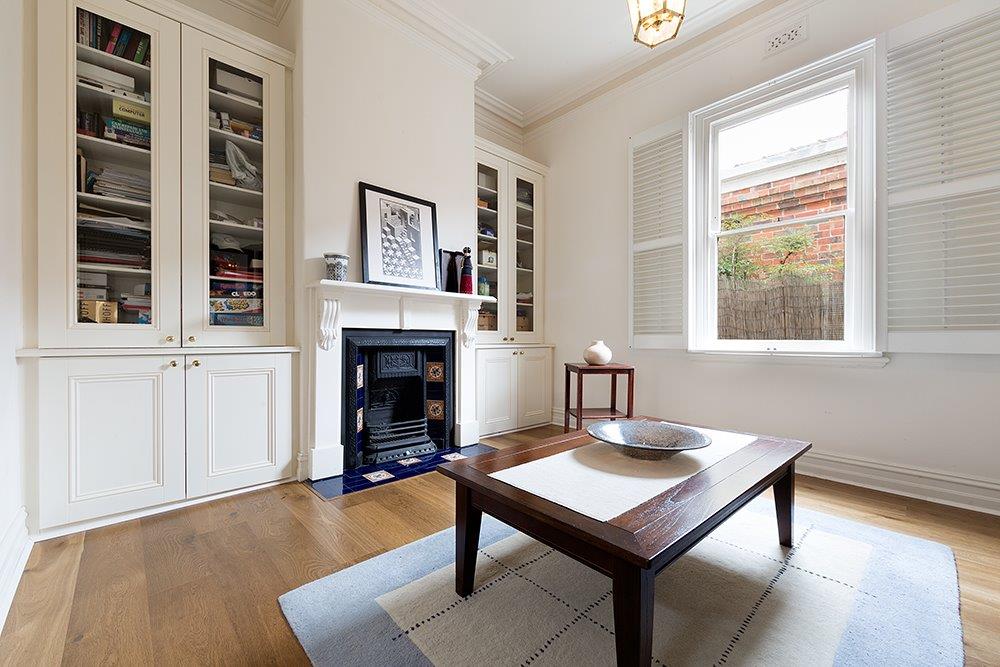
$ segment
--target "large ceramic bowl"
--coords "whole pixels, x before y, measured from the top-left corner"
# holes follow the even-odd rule
[[[694,429],[685,426],[664,422],[644,420],[615,420],[597,422],[590,425],[587,430],[592,437],[608,443],[628,456],[644,459],[660,459],[667,458],[682,451],[707,447],[711,442],[711,438]]]

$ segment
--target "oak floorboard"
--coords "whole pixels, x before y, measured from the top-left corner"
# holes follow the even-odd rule
[[[84,533],[79,533],[34,544],[5,623],[5,627],[0,637],[0,665],[59,665],[62,660],[66,635],[74,600],[74,595],[84,543]]]
[[[147,571],[143,555],[143,536],[136,520],[86,532],[69,624],[66,632],[63,663],[73,665],[131,665],[150,664],[153,660],[152,636],[147,591]]]
[[[433,472],[329,500],[322,499],[304,484],[290,483],[105,528],[35,544],[0,640],[0,665],[96,664],[140,656],[131,664],[306,664],[305,655],[285,622],[276,600],[279,594],[454,524],[454,483]],[[799,506],[947,544],[954,549],[959,575],[967,665],[1000,665],[1000,518],[808,477],[796,478],[796,500]],[[561,434],[561,426],[548,426],[483,440],[501,449]]]

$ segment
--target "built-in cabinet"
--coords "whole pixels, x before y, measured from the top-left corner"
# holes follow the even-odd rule
[[[286,478],[293,475],[290,416],[291,375],[289,354],[213,354],[101,357],[56,357],[36,359],[39,396],[44,397],[38,427],[38,522],[41,529],[130,511]]]
[[[543,341],[544,305],[540,295],[544,282],[544,176],[539,170],[540,166],[479,140],[477,144],[477,244],[476,257],[478,294],[496,297],[496,303],[483,304],[478,321],[479,339],[489,343],[537,343]]]
[[[26,350],[38,397],[29,408],[37,419],[39,528],[50,528],[292,477],[291,387],[293,348],[286,347],[285,234],[285,66],[239,45],[238,31],[226,29],[227,41],[170,18],[168,4],[160,14],[125,0],[58,0],[39,4],[38,39],[39,190],[37,350]],[[246,44],[277,54],[254,38]]]
[[[477,348],[477,413],[482,437],[548,423],[551,419],[552,399],[552,348],[548,346],[492,346]]]

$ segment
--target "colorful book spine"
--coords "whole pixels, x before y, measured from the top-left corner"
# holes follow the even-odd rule
[[[118,134],[128,134],[148,141],[151,137],[149,128],[130,121],[114,118],[109,118],[105,120],[105,126]]]
[[[114,99],[112,105],[112,111],[115,118],[128,120],[148,125],[150,122],[150,109],[144,106],[138,105],[122,100]]]
[[[112,27],[109,40],[107,45],[104,49],[106,53],[113,54],[116,48],[118,40],[122,31],[122,26],[118,23],[114,23]]]
[[[132,34],[132,29],[127,27],[123,27],[115,47],[113,54],[119,57],[122,57],[130,39]]]
[[[139,41],[133,61],[137,63],[142,63],[144,60],[148,50],[150,42],[150,38],[147,36],[143,36]]]

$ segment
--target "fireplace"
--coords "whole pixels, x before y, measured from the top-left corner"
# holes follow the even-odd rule
[[[452,446],[452,431],[454,424],[454,333],[440,331],[344,329],[343,419],[344,467],[350,469],[425,455]]]

